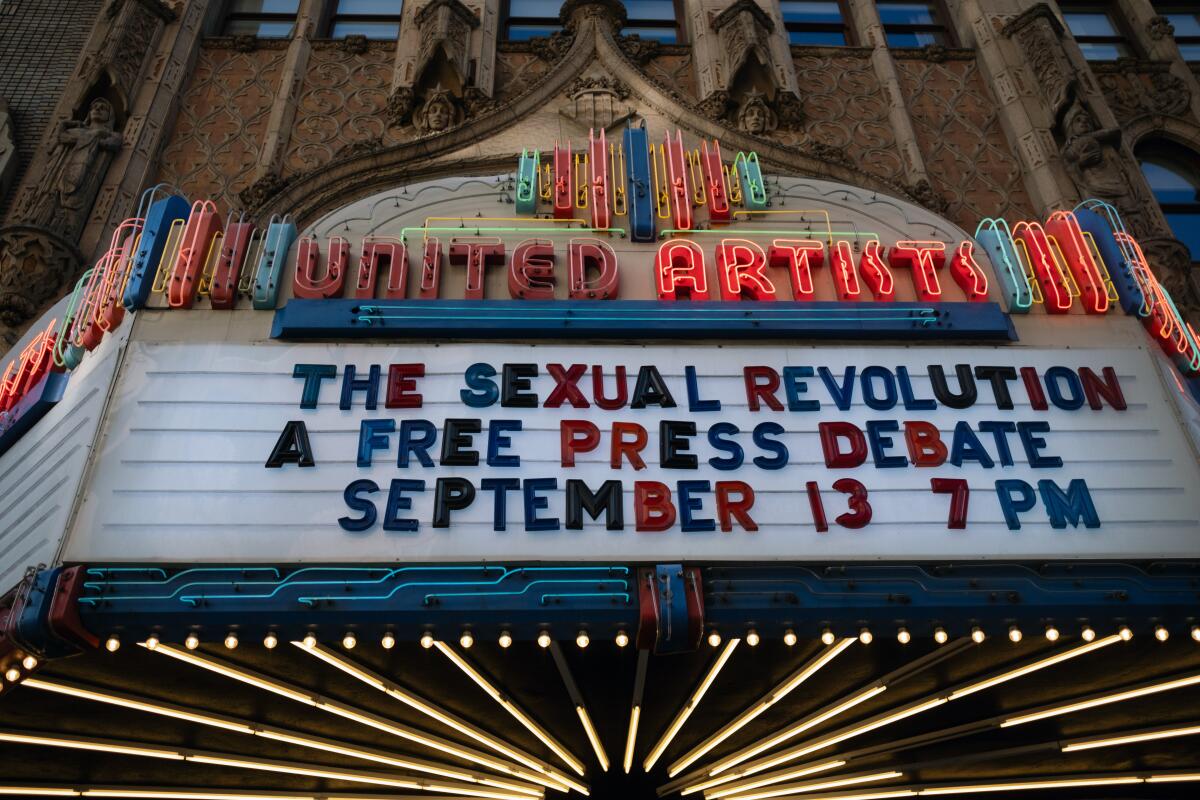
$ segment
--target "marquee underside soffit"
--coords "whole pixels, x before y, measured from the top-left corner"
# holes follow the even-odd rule
[[[1022,798],[1176,797],[1191,784],[1164,780],[1200,772],[1200,645],[1182,634],[1162,643],[1146,632],[1128,641],[1108,630],[1089,643],[1072,631],[1053,643],[1032,630],[1018,643],[998,633],[980,644],[961,637],[939,645],[926,635],[904,645],[882,632],[869,645],[848,637],[828,646],[816,639],[721,642],[686,655],[650,656],[628,775],[623,765],[640,654],[597,637],[584,650],[569,641],[546,648],[521,640],[506,648],[482,639],[467,651],[457,641],[423,646],[403,639],[388,649],[364,637],[350,650],[341,642],[278,643],[273,650],[245,640],[234,651],[217,644],[158,643],[155,652],[128,640],[115,652],[98,651],[36,667],[0,701],[0,786],[85,790],[118,786],[165,791],[187,787],[219,796],[387,797],[410,796],[564,796],[532,781],[513,756],[539,766],[544,783],[564,778],[598,798],[705,797],[866,797],[938,795],[993,796],[980,787],[1012,781],[1051,784],[1018,792]],[[577,705],[584,705],[598,735],[595,748],[581,723]],[[1091,741],[1128,735],[1142,739],[1123,743]],[[412,780],[429,782],[432,793],[409,788]],[[518,711],[502,706],[481,684]],[[610,763],[601,770],[598,749]]]

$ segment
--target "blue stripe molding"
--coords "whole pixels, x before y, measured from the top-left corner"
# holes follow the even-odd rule
[[[607,639],[621,628],[632,634],[653,612],[639,603],[653,601],[638,589],[637,565],[198,566],[187,568],[94,565],[81,569],[77,608],[84,628],[102,638],[113,632],[142,637],[151,633],[180,642],[190,631],[207,641],[220,641],[231,628],[253,637],[274,629],[280,636],[300,637],[307,630],[338,639],[346,629],[373,636],[390,629],[397,638],[414,641],[427,629],[447,637],[467,628],[492,641],[502,629],[527,642],[546,629],[559,639],[572,639],[581,627]],[[1013,623],[1032,631],[1052,622],[1066,633],[1088,623],[1103,633],[1125,623],[1142,635],[1161,623],[1181,635],[1200,622],[1200,564],[1189,562],[1146,564],[1077,562],[1040,564],[894,565],[712,565],[702,567],[703,619],[691,621],[682,606],[672,613],[678,626],[701,625],[735,636],[752,626],[764,635],[781,636],[789,628],[802,637],[816,637],[826,626],[838,633],[854,633],[862,626],[906,626],[916,636],[942,626],[952,636],[966,635],[977,624],[991,635],[1001,635]],[[44,619],[44,612],[29,611],[27,620]]]
[[[442,338],[503,339],[519,338],[668,340],[675,339],[760,339],[1017,340],[1016,332],[1007,314],[995,303],[945,303],[727,302],[448,300],[417,300],[293,299],[275,313],[271,336],[277,339],[361,339],[394,340]]]

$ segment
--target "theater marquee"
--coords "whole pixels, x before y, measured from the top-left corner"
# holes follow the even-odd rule
[[[1193,554],[1200,499],[1186,490],[1200,480],[1151,356],[1146,350],[989,348],[721,347],[470,345],[414,346],[303,344],[265,346],[136,343],[130,349],[100,455],[106,468],[93,479],[67,560],[268,561],[747,560],[1177,557]]]

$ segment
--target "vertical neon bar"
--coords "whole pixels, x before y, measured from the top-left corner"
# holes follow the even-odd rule
[[[602,127],[597,138],[593,129],[589,131],[589,165],[592,227],[601,230],[609,228],[611,224],[611,214],[607,143],[605,133]]]
[[[282,273],[289,249],[297,236],[297,230],[289,215],[282,218],[273,217],[268,227],[262,254],[256,268],[254,280],[251,290],[253,307],[258,310],[274,309],[276,305]]]
[[[666,135],[665,146],[670,184],[669,190],[676,230],[691,230],[693,222],[692,196],[688,181],[688,163],[682,140],[682,133],[677,129],[675,142],[671,140],[669,133]]]
[[[638,242],[650,242],[655,240],[654,209],[654,198],[652,194],[652,174],[647,133],[644,127],[634,128],[627,126],[624,132],[624,147],[627,158],[627,190],[631,236],[632,240]]]
[[[536,186],[540,161],[539,152],[535,149],[532,154],[523,149],[520,159],[518,169],[516,196],[516,210],[522,214],[535,214],[537,209],[537,190]]]
[[[1069,211],[1055,211],[1050,216],[1044,229],[1058,242],[1066,263],[1080,289],[1080,296],[1085,312],[1092,314],[1105,314],[1109,307],[1107,287],[1099,267],[1095,261],[1085,239],[1075,214]]]
[[[702,142],[702,161],[703,171],[708,200],[710,220],[716,222],[727,222],[731,219],[730,207],[719,143],[714,138],[711,152],[707,141]]]
[[[1012,237],[1006,222],[1001,219],[988,218],[980,222],[975,233],[975,238],[989,257],[994,266],[1006,299],[1009,313],[1027,313],[1034,301],[1031,288],[1022,268],[1013,244]]]
[[[556,141],[554,151],[554,183],[553,192],[554,214],[555,218],[564,219],[570,219],[574,217],[574,193],[571,152],[570,142],[564,148]]]

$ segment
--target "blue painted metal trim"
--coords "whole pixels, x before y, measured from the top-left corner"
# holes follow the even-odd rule
[[[952,635],[966,635],[975,624],[998,636],[1010,624],[1033,626],[1052,621],[1061,626],[1089,623],[1099,630],[1111,630],[1118,621],[1142,627],[1152,622],[1191,626],[1200,618],[1200,564],[1175,562],[1140,567],[1129,563],[1051,563],[1034,567],[1010,564],[972,564],[959,566],[859,565],[821,568],[796,566],[710,567],[703,569],[707,625],[732,631],[753,624],[766,631],[793,628],[802,634],[829,627],[839,633],[854,632],[862,625],[907,626],[915,635],[929,633],[938,625]]]
[[[274,221],[269,224],[265,237],[264,249],[256,269],[252,288],[252,305],[255,310],[269,310],[275,308],[282,279],[283,270],[288,252],[298,235],[295,225],[285,217],[282,221]]]
[[[276,312],[271,337],[281,339],[331,339],[343,338],[389,340],[444,338],[500,339],[522,338],[679,339],[816,339],[991,340],[1014,341],[1018,338],[1010,319],[996,303],[904,303],[770,302],[765,303],[624,301],[549,301],[453,300],[401,301],[340,299],[322,300],[292,300]]]
[[[627,126],[623,133],[627,172],[627,202],[630,224],[630,237],[633,242],[651,242],[655,240],[654,198],[653,193],[648,138],[644,127],[633,128]]]
[[[70,375],[65,372],[48,372],[16,406],[0,418],[0,456],[9,449],[62,399]]]
[[[687,589],[684,577],[684,569],[682,564],[668,564],[655,566],[656,591],[656,599],[659,606],[659,628],[655,653],[670,653],[685,652],[694,648],[689,639],[689,624],[687,606]]]
[[[190,213],[190,206],[186,200],[178,196],[173,195],[150,204],[132,268],[123,297],[123,304],[128,310],[142,309],[149,297],[157,268],[162,258],[171,225],[177,220],[186,220]]]

